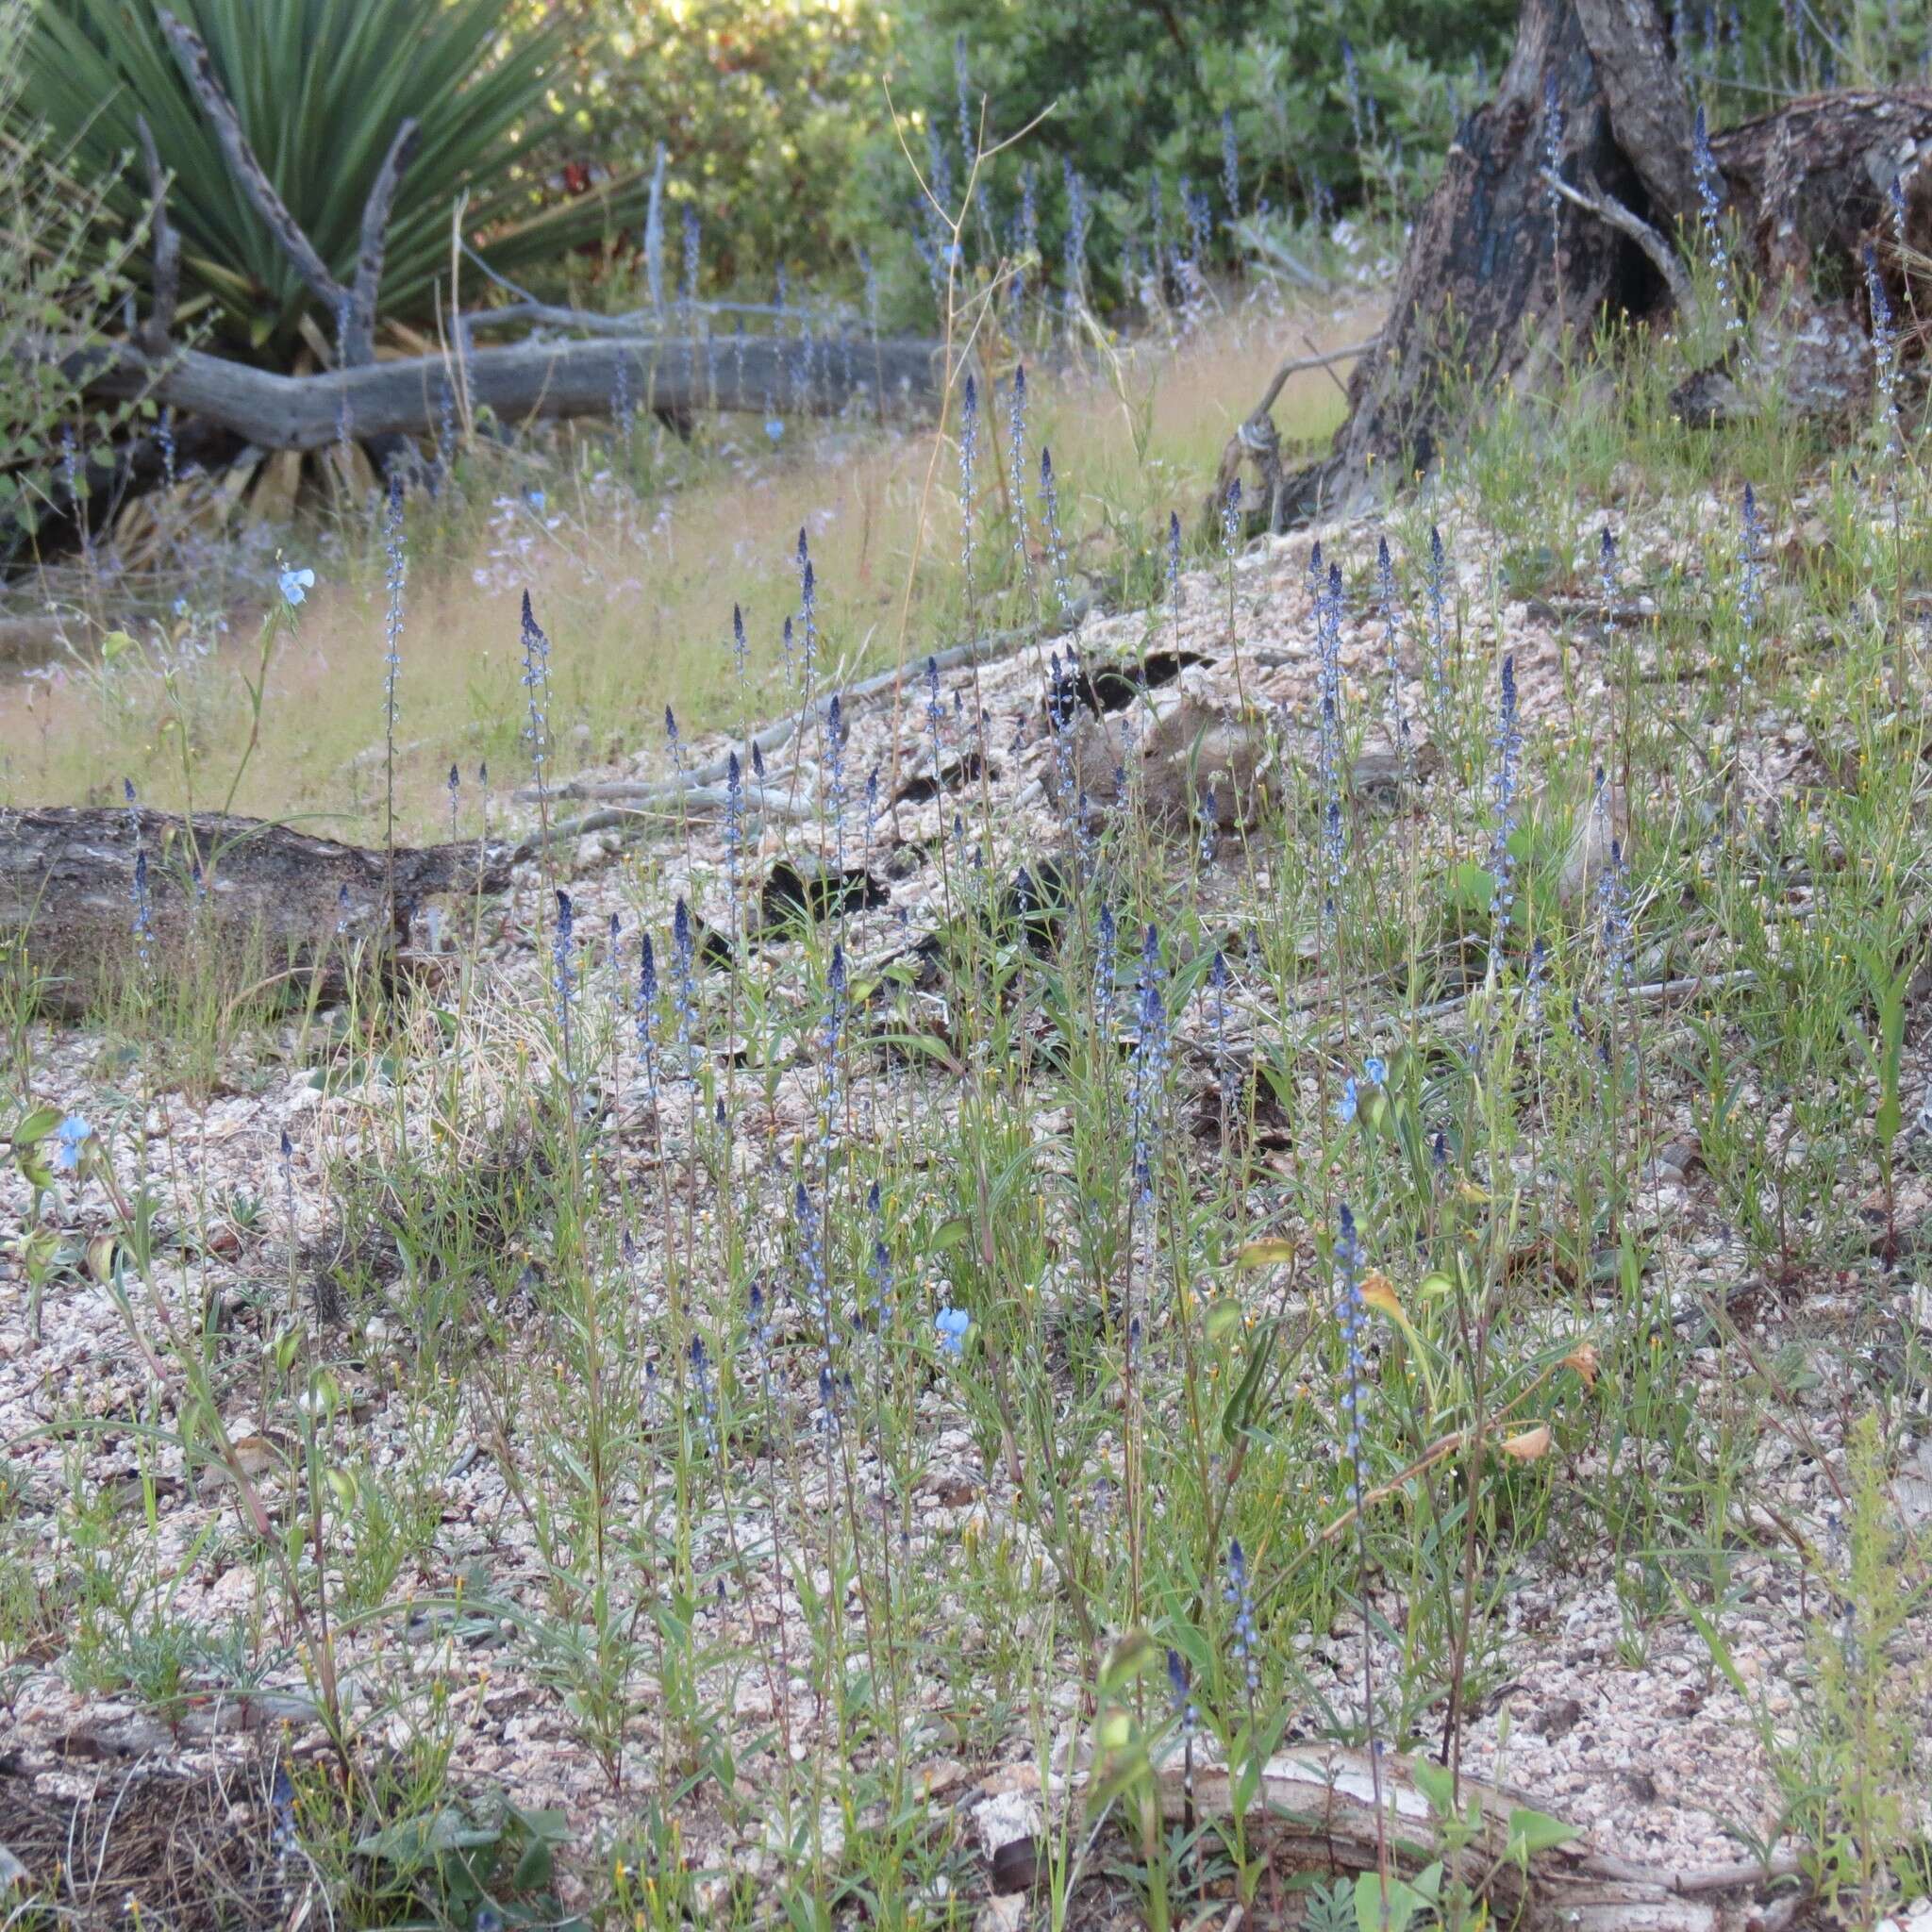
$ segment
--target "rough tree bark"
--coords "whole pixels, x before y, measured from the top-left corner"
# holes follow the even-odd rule
[[[613,397],[626,390],[643,407],[665,411],[733,410],[835,413],[856,395],[871,396],[878,406],[936,395],[935,343],[915,340],[813,343],[810,370],[800,379],[805,345],[791,338],[712,338],[527,342],[455,357],[407,358],[308,376],[286,376],[188,349],[156,358],[128,344],[76,353],[69,366],[93,394],[153,399],[221,427],[258,448],[319,449],[340,440],[345,421],[353,437],[433,435],[461,382],[474,408],[489,407],[502,422],[610,414]]]
[[[1486,1898],[1497,1921],[1539,1932],[1743,1932],[1789,1921],[1803,1894],[1795,1857],[1682,1871],[1594,1853],[1574,1842],[1538,1850],[1520,1859],[1510,1846],[1512,1812],[1539,1803],[1536,1794],[1497,1787],[1465,1775],[1458,1790],[1464,1807],[1479,1802],[1480,1822],[1474,1838],[1457,1860],[1462,1878]],[[1410,1874],[1442,1855],[1441,1828],[1407,1762],[1390,1754],[1373,1768],[1366,1754],[1331,1741],[1287,1746],[1268,1760],[1249,1803],[1254,1840],[1294,1865],[1324,1874],[1376,1871],[1386,1852],[1398,1875]],[[1189,1778],[1172,1762],[1159,1773],[1158,1800],[1165,1819],[1188,1822],[1228,1817],[1232,1802],[1225,1770],[1204,1764]]]
[[[1413,229],[1379,340],[1350,379],[1350,414],[1326,459],[1282,482],[1273,512],[1276,525],[1319,515],[1358,496],[1376,475],[1431,467],[1452,396],[1535,386],[1550,373],[1566,330],[1588,329],[1605,308],[1646,310],[1655,302],[1657,273],[1627,237],[1551,192],[1541,172],[1552,158],[1562,179],[1601,192],[1664,231],[1691,208],[1690,116],[1657,0],[1524,0],[1511,58],[1493,100],[1469,117],[1451,146],[1442,177]],[[1632,126],[1627,149],[1612,116],[1620,105]]]
[[[1229,446],[1222,486],[1247,461],[1261,473],[1269,520],[1277,529],[1345,509],[1392,473],[1400,480],[1432,466],[1460,406],[1503,388],[1535,389],[1556,367],[1566,338],[1586,335],[1605,314],[1644,317],[1664,311],[1683,283],[1665,267],[1681,227],[1698,219],[1690,111],[1658,0],[1523,0],[1512,55],[1494,99],[1468,118],[1451,148],[1441,180],[1417,221],[1392,293],[1389,322],[1349,382],[1350,413],[1325,458],[1291,475],[1282,475],[1265,410],[1251,418]],[[1712,138],[1716,166],[1754,270],[1796,285],[1828,254],[1851,257],[1839,293],[1857,290],[1857,250],[1879,226],[1887,183],[1932,148],[1932,92],[1839,93],[1798,102]],[[1853,303],[1840,303],[1841,322],[1855,322]]]
[[[42,1005],[72,1014],[134,975],[139,959],[137,866],[142,858],[150,972],[175,975],[192,965],[195,947],[207,946],[228,976],[248,967],[302,980],[320,970],[326,985],[339,984],[356,947],[389,949],[408,936],[410,920],[431,894],[501,891],[508,884],[509,854],[501,846],[467,842],[395,851],[392,896],[388,855],[301,833],[271,822],[199,813],[191,821],[150,809],[50,808],[0,809],[0,941],[25,933],[26,966],[42,980]]]

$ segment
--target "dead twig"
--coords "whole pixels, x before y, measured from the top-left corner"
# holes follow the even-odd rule
[[[334,315],[349,298],[349,293],[332,274],[262,169],[233,106],[213,69],[208,50],[200,36],[162,8],[156,16],[190,87],[208,119],[237,183],[275,234],[284,253],[317,297]]]
[[[342,359],[347,366],[360,366],[374,361],[376,306],[390,220],[401,176],[415,153],[420,138],[420,125],[412,118],[406,118],[398,128],[363,209],[356,278],[349,295],[348,316],[341,347]]]
[[[152,304],[148,319],[135,333],[135,340],[149,355],[161,356],[169,351],[178,299],[179,284],[179,240],[166,215],[168,178],[145,116],[136,115],[136,128],[148,171],[153,205],[150,225],[153,247],[153,284]]]
[[[1557,174],[1546,167],[1541,170],[1541,180],[1557,194],[1622,232],[1636,242],[1664,280],[1674,307],[1681,312],[1690,308],[1693,298],[1690,279],[1678,256],[1654,227],[1588,177],[1580,188],[1563,180]]]

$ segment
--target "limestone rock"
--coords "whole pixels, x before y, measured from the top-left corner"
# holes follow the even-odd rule
[[[1140,708],[1104,718],[1082,714],[1072,728],[1071,765],[1074,790],[1092,807],[1118,805],[1124,773],[1130,795],[1151,821],[1172,828],[1197,823],[1207,816],[1211,793],[1213,821],[1222,830],[1254,823],[1262,798],[1268,752],[1267,731],[1261,717],[1183,692],[1157,699],[1152,719]],[[1056,760],[1049,768],[1049,789],[1057,792],[1065,782]]]

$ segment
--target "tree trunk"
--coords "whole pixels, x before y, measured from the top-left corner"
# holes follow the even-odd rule
[[[1761,275],[1790,282],[1811,280],[1827,262],[1851,271],[1850,285],[1857,285],[1857,261],[1866,240],[1877,240],[1888,260],[1892,252],[1886,208],[1886,191],[1893,177],[1905,176],[1909,207],[1908,236],[1922,254],[1932,238],[1932,170],[1923,159],[1932,148],[1932,89],[1858,90],[1807,97],[1712,137],[1715,158],[1744,242]]]
[[[1603,316],[1656,314],[1683,282],[1673,258],[1679,232],[1698,220],[1690,112],[1657,0],[1523,0],[1512,56],[1494,99],[1468,119],[1451,148],[1442,177],[1414,226],[1381,336],[1349,382],[1350,413],[1324,458],[1291,476],[1280,476],[1271,425],[1258,411],[1227,448],[1223,485],[1245,458],[1261,469],[1274,528],[1345,511],[1390,474],[1404,481],[1437,463],[1447,426],[1469,403],[1506,389],[1533,390],[1555,370],[1566,341],[1585,339]],[[1804,279],[1827,253],[1853,258],[1839,277],[1840,293],[1859,289],[1857,250],[1879,226],[1887,183],[1932,141],[1932,93],[1916,91],[1817,96],[1712,138],[1721,188],[1743,236],[1745,259],[1769,278]],[[1818,394],[1843,399],[1846,374],[1856,382],[1857,336],[1844,329],[1852,359]]]
[[[1589,330],[1604,308],[1648,308],[1657,275],[1629,239],[1556,195],[1542,177],[1552,148],[1562,179],[1595,185],[1641,216],[1668,225],[1680,208],[1657,208],[1656,193],[1684,194],[1689,186],[1689,117],[1654,0],[1524,0],[1511,58],[1493,100],[1468,118],[1450,149],[1442,177],[1414,227],[1380,338],[1350,379],[1350,414],[1326,459],[1284,483],[1274,514],[1277,525],[1325,514],[1355,499],[1380,475],[1408,476],[1436,462],[1443,421],[1458,399],[1508,386],[1533,388],[1550,373],[1567,334]],[[1641,122],[1652,157],[1640,173],[1612,125],[1612,89]],[[1657,144],[1674,132],[1685,164],[1674,170]]]
[[[305,980],[319,970],[326,987],[340,985],[357,949],[386,952],[407,936],[411,918],[430,894],[501,891],[508,879],[508,851],[469,842],[395,851],[392,887],[388,855],[245,818],[198,813],[192,822],[152,809],[51,808],[0,809],[0,942],[24,933],[26,972],[42,980],[42,1008],[75,1014],[121,986],[208,969],[234,987],[277,974]]]

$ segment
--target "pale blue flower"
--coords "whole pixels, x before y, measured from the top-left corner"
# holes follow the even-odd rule
[[[1379,1057],[1372,1056],[1366,1058],[1363,1069],[1366,1078],[1377,1089],[1386,1085],[1387,1075],[1387,1067],[1385,1061]]]
[[[92,1133],[90,1123],[79,1114],[69,1114],[60,1121],[55,1131],[54,1168],[59,1172],[74,1172],[77,1168],[82,1148]]]
[[[955,1355],[962,1354],[965,1338],[971,1324],[971,1316],[966,1310],[948,1307],[941,1309],[936,1318],[935,1325],[945,1347]]]
[[[785,431],[784,420],[774,415],[766,420],[763,430],[774,445],[782,440]]]
[[[279,574],[279,588],[286,602],[291,608],[300,606],[305,600],[308,590],[314,586],[316,579],[314,572],[307,568],[293,569],[282,568]]]
[[[1341,1095],[1335,1106],[1336,1119],[1344,1125],[1353,1122],[1357,1117],[1358,1103],[1357,1084],[1353,1076],[1349,1076],[1344,1081]]]

